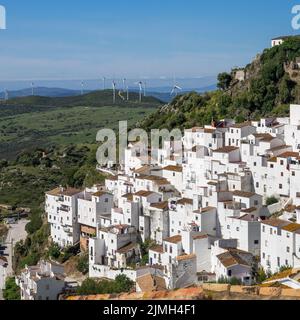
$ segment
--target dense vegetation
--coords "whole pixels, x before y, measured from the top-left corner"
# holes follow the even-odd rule
[[[52,146],[64,146],[72,144],[88,144],[95,143],[97,131],[103,128],[118,129],[119,121],[126,120],[130,126],[155,110],[155,106],[146,108],[137,106],[92,107],[88,106],[84,107],[32,107],[30,106],[26,107],[14,106],[8,107],[0,105],[0,159],[15,159],[18,154],[25,151],[33,151],[37,148],[48,148]]]
[[[139,124],[148,129],[157,128],[184,128],[196,126],[201,126],[211,123],[212,119],[217,120],[228,118],[233,118],[239,122],[251,119],[256,119],[262,116],[286,116],[289,110],[288,105],[291,103],[300,103],[300,73],[296,69],[292,72],[285,66],[296,62],[296,58],[300,57],[300,38],[297,37],[288,39],[283,45],[267,49],[250,64],[245,67],[245,71],[246,77],[244,81],[234,80],[235,69],[231,74],[223,73],[218,76],[218,86],[219,90],[201,95],[195,92],[177,96],[170,104],[161,108],[160,111],[152,114]]]
[[[84,281],[80,287],[78,288],[77,292],[79,295],[83,295],[106,294],[115,294],[129,292],[133,289],[134,285],[134,282],[132,281],[124,275],[118,275],[114,281],[106,280],[102,280],[98,281],[90,278]]]
[[[3,296],[5,300],[20,300],[21,298],[20,292],[20,288],[16,285],[14,276],[6,279],[6,287],[3,291]]]
[[[14,206],[31,208],[31,212],[30,220],[26,227],[28,234],[26,241],[17,243],[15,249],[15,268],[20,270],[25,264],[32,265],[37,263],[39,259],[47,254],[49,230],[44,214],[44,193],[59,185],[76,187],[91,186],[96,183],[101,183],[105,177],[96,171],[96,147],[88,145],[79,145],[59,148],[52,148],[44,150],[36,150],[34,153],[26,152],[20,155],[16,160],[9,163],[0,169],[0,202]],[[72,255],[72,252],[64,252],[61,258],[63,260]]]
[[[31,96],[14,98],[2,103],[6,105],[27,106],[54,106],[57,108],[74,106],[72,107],[80,106],[99,107],[112,106],[113,100],[113,95],[112,90],[107,90],[103,91],[95,91],[82,95],[62,97],[57,97]],[[126,95],[121,93],[121,94],[116,93],[116,106],[123,107],[152,108],[161,104],[161,101],[151,96],[143,97],[142,102],[139,102],[139,94],[134,92],[130,92],[129,97],[129,101],[125,100]]]

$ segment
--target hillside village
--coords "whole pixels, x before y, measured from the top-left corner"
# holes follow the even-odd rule
[[[256,271],[261,267],[267,272],[275,273],[285,268],[300,269],[300,105],[290,105],[290,118],[269,118],[251,122],[237,123],[229,119],[218,121],[202,128],[198,127],[186,129],[182,141],[166,141],[162,149],[156,150],[159,160],[156,164],[146,165],[141,157],[141,143],[130,144],[126,150],[125,163],[118,173],[107,178],[104,184],[81,190],[59,187],[46,193],[45,208],[51,229],[51,239],[62,248],[80,243],[81,250],[89,253],[89,277],[115,279],[117,275],[123,274],[136,283],[137,292],[184,288],[207,282],[236,279],[243,285],[252,285],[256,283]],[[142,245],[147,241],[150,245],[146,263],[142,263]],[[292,278],[284,284],[293,288],[300,288],[300,283]],[[186,151],[181,157],[179,150],[183,145]]]
[[[98,172],[106,175],[105,182],[86,188],[58,187],[45,193],[45,214],[50,230],[50,241],[61,250],[80,247],[80,256],[88,256],[88,278],[114,281],[121,276],[132,282],[137,294],[207,286],[213,283],[238,284],[255,289],[257,285],[274,286],[300,290],[300,105],[290,104],[288,117],[268,116],[242,122],[238,122],[238,117],[219,120],[212,116],[211,124],[184,129],[183,139],[169,139],[158,149],[150,150],[138,142],[129,144],[125,151],[125,161],[113,170],[108,166],[97,166]],[[55,261],[42,260],[35,266],[25,266],[16,280],[23,300],[50,300],[62,294],[69,295],[76,293],[77,285],[63,267]],[[244,69],[235,70],[233,82],[244,86],[248,76]],[[291,38],[280,37],[272,40],[273,51]],[[293,65],[285,65],[286,72],[298,70],[297,59]]]

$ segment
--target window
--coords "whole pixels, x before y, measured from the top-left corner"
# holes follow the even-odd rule
[[[227,229],[230,230],[230,225],[227,225]]]
[[[105,203],[108,203],[108,198],[105,198]]]
[[[282,173],[281,171],[281,177],[285,176],[284,175],[283,171]]]
[[[292,176],[295,176],[295,171],[292,171]]]
[[[236,231],[239,232],[240,230],[239,226],[238,228],[237,226]]]
[[[254,161],[254,167],[258,166],[257,165],[256,161],[255,163]]]
[[[262,254],[263,258],[264,260],[265,258],[265,253]]]
[[[254,202],[255,207],[256,206],[258,206],[258,201],[256,199]]]
[[[265,226],[263,226],[262,231],[263,232],[265,232]]]
[[[273,229],[271,228],[270,228],[270,235],[274,234],[273,233]]]
[[[283,188],[282,184],[279,184],[279,189],[282,189]]]
[[[280,257],[277,258],[277,264],[279,268],[281,264],[280,263]]]
[[[279,164],[283,166],[284,165],[284,161],[282,159],[280,162],[281,163]]]
[[[230,270],[229,269],[227,273],[228,277],[231,277],[232,275],[232,271]]]
[[[290,235],[287,231],[287,238],[290,238]]]
[[[287,247],[287,253],[290,253],[290,247]]]
[[[270,168],[274,168],[274,165],[272,164],[271,163]]]
[[[259,188],[259,182],[256,182],[256,188]]]
[[[254,240],[254,244],[257,245],[259,244],[259,240]]]

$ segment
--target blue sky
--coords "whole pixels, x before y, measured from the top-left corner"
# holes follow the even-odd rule
[[[214,75],[221,71],[246,64],[262,49],[269,46],[271,37],[286,34],[295,34],[291,27],[291,10],[293,5],[300,2],[287,0],[167,0],[78,0],[74,1],[68,0],[0,0],[0,4],[5,6],[7,11],[7,30],[0,30],[0,80],[39,79],[90,79],[102,77],[174,77],[198,77]]]

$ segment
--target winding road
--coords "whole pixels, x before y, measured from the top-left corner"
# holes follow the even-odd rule
[[[23,219],[18,222],[18,223],[11,225],[10,226],[6,239],[5,245],[6,247],[4,252],[4,256],[6,257],[8,261],[7,273],[8,277],[13,275],[12,263],[12,259],[13,247],[15,243],[26,239],[27,235],[27,233],[25,229],[25,227],[28,222],[28,220]],[[0,292],[0,300],[3,300],[2,291],[1,289]]]

